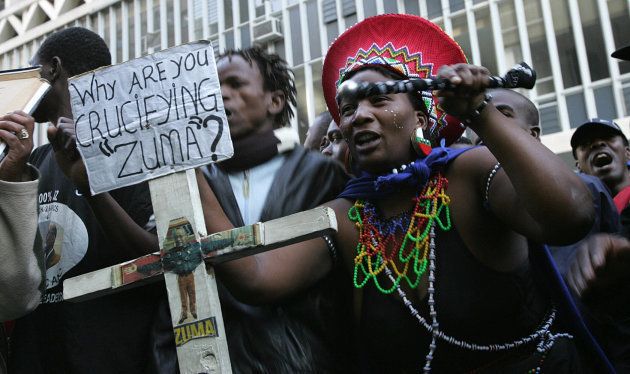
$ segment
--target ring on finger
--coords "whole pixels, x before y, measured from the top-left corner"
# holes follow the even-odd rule
[[[21,140],[27,139],[29,138],[29,134],[27,130],[23,128],[23,129],[20,130],[18,134],[18,138]]]

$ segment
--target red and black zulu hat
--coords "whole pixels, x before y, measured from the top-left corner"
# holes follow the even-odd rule
[[[368,18],[349,28],[332,43],[324,60],[322,82],[325,99],[329,110],[336,122],[339,123],[339,113],[336,100],[337,88],[351,72],[373,65],[378,65],[391,70],[406,78],[430,78],[436,76],[439,68],[446,64],[466,63],[467,60],[462,50],[456,42],[435,24],[421,17],[403,14],[388,14]],[[429,117],[429,135],[433,141],[445,138],[447,145],[456,140],[464,130],[460,120],[443,112],[438,106],[437,98],[433,96],[432,92],[426,91],[422,95]]]

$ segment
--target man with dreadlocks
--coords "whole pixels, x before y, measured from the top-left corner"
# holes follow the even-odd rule
[[[142,184],[92,196],[89,191],[85,167],[77,152],[67,78],[112,63],[107,44],[97,34],[84,28],[72,27],[52,34],[43,42],[32,62],[42,66],[41,73],[51,84],[51,88],[34,115],[36,122],[51,122],[47,135],[51,143],[35,149],[28,161],[40,170],[39,199],[39,228],[42,238],[47,238],[46,255],[45,293],[38,309],[16,321],[11,341],[10,373],[152,373],[158,370],[148,365],[151,350],[150,335],[153,315],[164,289],[161,284],[95,299],[80,303],[70,303],[63,300],[63,279],[108,266],[158,250],[157,237],[145,230],[152,212],[147,184]]]
[[[291,105],[296,106],[296,91],[291,70],[278,55],[265,53],[261,48],[229,51],[217,58],[217,69],[226,113],[234,148],[234,157],[204,170],[205,178],[199,177],[201,183],[208,182],[233,226],[238,227],[272,219],[315,207],[333,197],[342,190],[347,178],[342,166],[316,152],[311,152],[292,142],[282,142],[282,131],[294,114]],[[238,373],[302,373],[347,372],[349,328],[349,308],[339,307],[349,303],[350,287],[338,287],[339,270],[335,269],[326,278],[290,298],[279,300],[270,305],[250,300],[250,304],[241,303],[218,281],[218,286],[233,370]],[[286,250],[272,251],[280,263]],[[171,352],[172,362],[175,358],[173,349],[164,352]],[[336,252],[330,252],[331,259],[336,258]]]

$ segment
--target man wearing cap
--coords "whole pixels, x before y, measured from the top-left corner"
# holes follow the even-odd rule
[[[592,330],[598,336],[603,347],[618,372],[629,372],[630,368],[628,336],[630,336],[630,325],[623,321],[628,321],[627,304],[630,299],[627,271],[630,267],[630,242],[624,238],[606,233],[590,235],[575,247],[575,254],[567,265],[566,277],[567,283],[580,298],[586,307],[583,312],[588,316]],[[628,224],[624,224],[623,216],[630,213],[628,207],[630,199],[630,172],[627,167],[627,163],[630,158],[630,150],[627,138],[615,122],[596,118],[588,121],[577,128],[571,139],[571,144],[577,167],[581,172],[597,177],[610,189],[618,212],[622,215],[622,234],[628,239]]]
[[[610,189],[619,213],[625,209],[630,201],[630,172],[626,166],[630,158],[630,147],[627,139],[619,127],[615,122],[603,119],[595,118],[584,123],[577,128],[571,139],[571,146],[578,170],[584,173],[598,177]]]

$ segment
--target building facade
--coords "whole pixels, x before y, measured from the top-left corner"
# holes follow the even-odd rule
[[[2,0],[0,15],[0,66],[4,69],[26,66],[46,35],[60,28],[77,25],[87,27],[99,33],[109,45],[115,64],[161,49],[199,39],[213,40],[216,52],[259,44],[282,55],[294,69],[298,93],[297,115],[292,124],[302,138],[311,120],[325,108],[321,84],[322,62],[328,46],[342,30],[367,17],[385,13],[406,13],[420,15],[435,22],[459,43],[471,63],[483,65],[496,74],[503,73],[522,59],[534,67],[538,75],[537,86],[532,90],[523,92],[538,105],[541,117],[543,140],[556,153],[567,155],[571,130],[589,117],[624,119],[630,115],[630,63],[610,58],[610,53],[622,46],[630,44],[630,0],[252,0]],[[623,123],[624,130],[628,130],[628,123]]]

